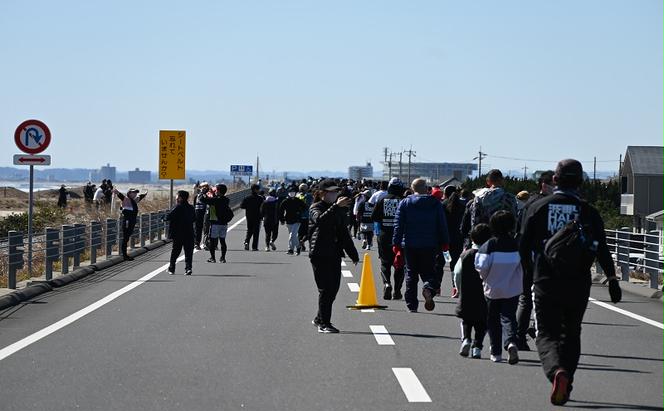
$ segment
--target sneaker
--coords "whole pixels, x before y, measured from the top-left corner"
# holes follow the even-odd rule
[[[168,274],[170,275],[174,275],[175,273],[174,269],[168,269]]]
[[[435,303],[433,299],[433,292],[432,290],[428,288],[424,288],[422,292],[422,294],[425,300],[425,309],[428,311],[433,311],[435,307]]]
[[[409,309],[409,312],[412,313],[416,313],[418,312],[417,309]]]
[[[247,243],[244,244],[244,249],[245,251],[249,251],[249,244]]]
[[[320,326],[319,324],[318,331],[320,333],[339,333],[339,330],[331,324],[327,324],[325,325],[321,324]]]
[[[570,380],[569,375],[566,371],[562,369],[558,369],[555,373],[553,383],[551,395],[550,400],[553,405],[564,405],[569,399],[570,391]]]
[[[214,258],[210,258],[206,261],[209,263],[216,263],[216,260]]]
[[[468,339],[464,339],[461,345],[461,347],[459,352],[459,356],[460,355],[464,357],[468,357],[470,351],[471,345],[471,341]]]
[[[511,365],[517,364],[519,362],[518,349],[515,343],[510,343],[507,348],[508,354],[508,363]]]
[[[315,318],[312,320],[312,324],[317,327],[319,327],[321,324],[319,320],[317,319],[319,318]]]
[[[502,357],[501,355],[497,355],[491,354],[490,356],[490,360],[493,362],[497,363],[502,362]]]
[[[294,253],[293,250],[289,249],[286,254],[291,255],[295,254]]]
[[[194,248],[196,249],[194,250],[201,250],[201,249],[200,245],[196,245]]]
[[[296,250],[296,253],[295,254],[299,256],[301,253],[301,248],[298,247]]]
[[[526,339],[524,338],[522,339],[518,338],[516,342],[517,349],[520,351],[531,351]]]
[[[392,296],[392,286],[389,284],[384,284],[384,294],[383,296],[384,300],[391,300]]]
[[[475,359],[481,359],[481,349],[477,347],[473,348],[472,347],[472,352],[471,357]]]
[[[399,300],[403,298],[403,296],[400,290],[395,290],[393,294],[393,299],[395,300]]]
[[[192,271],[191,269],[187,269],[186,271],[185,269],[185,274],[186,276],[190,276],[192,275]]]
[[[226,259],[222,257],[220,260],[220,263],[226,263]]]
[[[360,248],[365,249],[367,248],[367,241],[365,240],[363,240],[362,245],[363,246]]]
[[[459,297],[459,293],[457,288],[455,287],[453,287],[451,291],[451,298],[457,298]]]
[[[276,247],[274,243],[275,242],[270,242],[270,246],[273,251],[276,251],[277,248]]]
[[[266,252],[269,252],[270,251],[270,247],[268,246],[266,246],[265,249]]]

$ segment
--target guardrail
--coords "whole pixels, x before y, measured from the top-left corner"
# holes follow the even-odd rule
[[[103,221],[92,221],[86,224],[67,224],[60,227],[48,227],[43,232],[33,234],[33,268],[33,274],[43,274],[45,280],[51,280],[54,276],[67,274],[72,270],[83,266],[96,264],[101,256],[106,260],[116,255],[122,240],[121,219],[109,218]],[[7,275],[7,288],[16,289],[18,273],[27,266],[27,235],[19,231],[9,231],[8,237],[0,240],[0,275]],[[168,236],[168,222],[163,220],[169,210],[139,214],[134,232],[129,243],[129,249],[141,248]],[[241,190],[228,195],[230,206],[234,209],[251,190]]]
[[[641,272],[649,276],[650,287],[654,289],[658,289],[659,275],[663,273],[664,264],[662,240],[661,234],[657,231],[653,231],[646,233],[634,233],[630,228],[623,228],[618,230],[606,230],[607,242],[613,257],[620,270],[620,274],[624,281],[628,281],[631,271]]]

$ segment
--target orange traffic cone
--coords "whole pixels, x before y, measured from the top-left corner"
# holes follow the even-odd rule
[[[374,308],[383,309],[388,307],[386,306],[382,306],[378,304],[370,257],[368,253],[365,253],[363,259],[362,275],[361,276],[360,289],[356,305],[348,306],[349,309],[363,309]]]

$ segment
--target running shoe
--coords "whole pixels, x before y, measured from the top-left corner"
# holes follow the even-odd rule
[[[273,243],[275,242],[270,242],[270,246],[273,251],[277,251],[275,250],[277,249],[275,244]]]
[[[187,269],[186,271],[185,269],[185,274],[186,276],[190,276],[192,275],[192,271],[191,269]]]
[[[570,381],[569,374],[563,369],[558,369],[554,375],[552,390],[550,400],[553,405],[563,405],[569,400],[570,390]]]
[[[384,294],[383,296],[384,300],[391,300],[392,298],[392,286],[389,284],[384,284]]]
[[[490,360],[493,362],[497,363],[502,362],[502,355],[497,355],[491,354],[490,356]]]
[[[480,359],[481,357],[481,349],[477,347],[473,347],[475,348],[472,348],[472,355],[471,353],[472,358],[476,359]]]
[[[433,292],[432,290],[428,288],[424,288],[422,292],[422,294],[425,300],[425,309],[428,311],[433,311],[435,307],[435,303],[433,299]]]
[[[339,330],[331,324],[325,324],[327,325],[322,324],[320,326],[319,324],[318,331],[320,333],[339,333]]]
[[[516,344],[512,343],[510,343],[507,348],[508,354],[508,363],[511,365],[517,364],[519,362],[518,349]]]
[[[249,244],[247,243],[244,244],[244,249],[245,251],[249,251]]]
[[[216,263],[216,260],[214,258],[210,258],[206,261],[209,263]]]
[[[468,357],[471,347],[471,340],[467,339],[464,339],[462,343],[460,348],[459,355],[463,356],[464,357]]]
[[[400,290],[395,290],[393,294],[393,299],[395,300],[399,300],[403,298],[403,296]]]

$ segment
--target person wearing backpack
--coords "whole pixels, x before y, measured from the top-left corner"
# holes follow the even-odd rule
[[[607,246],[603,221],[597,210],[581,199],[577,191],[583,180],[583,171],[581,163],[571,158],[558,162],[553,179],[556,188],[552,195],[541,198],[529,206],[522,225],[520,247],[522,262],[526,269],[533,269],[533,284],[534,304],[537,332],[536,343],[539,356],[546,376],[552,384],[550,400],[553,405],[564,405],[569,399],[581,351],[580,341],[581,325],[588,302],[591,285],[591,266],[596,258],[608,279],[610,297],[613,303],[620,302],[622,294],[611,255]]]
[[[516,197],[502,188],[504,180],[502,172],[497,169],[492,169],[487,173],[486,182],[487,187],[476,191],[476,195],[470,206],[467,210],[469,213],[469,229],[480,223],[488,224],[491,217],[496,211],[509,211],[512,215],[516,217],[518,213],[517,202]]]
[[[209,221],[210,257],[207,262],[212,263],[216,263],[215,254],[218,242],[221,246],[221,256],[219,261],[226,264],[227,243],[226,245],[227,225],[233,218],[233,212],[229,205],[229,199],[225,195],[227,191],[227,186],[223,184],[216,184],[215,197],[203,197],[199,199],[209,207]]]

